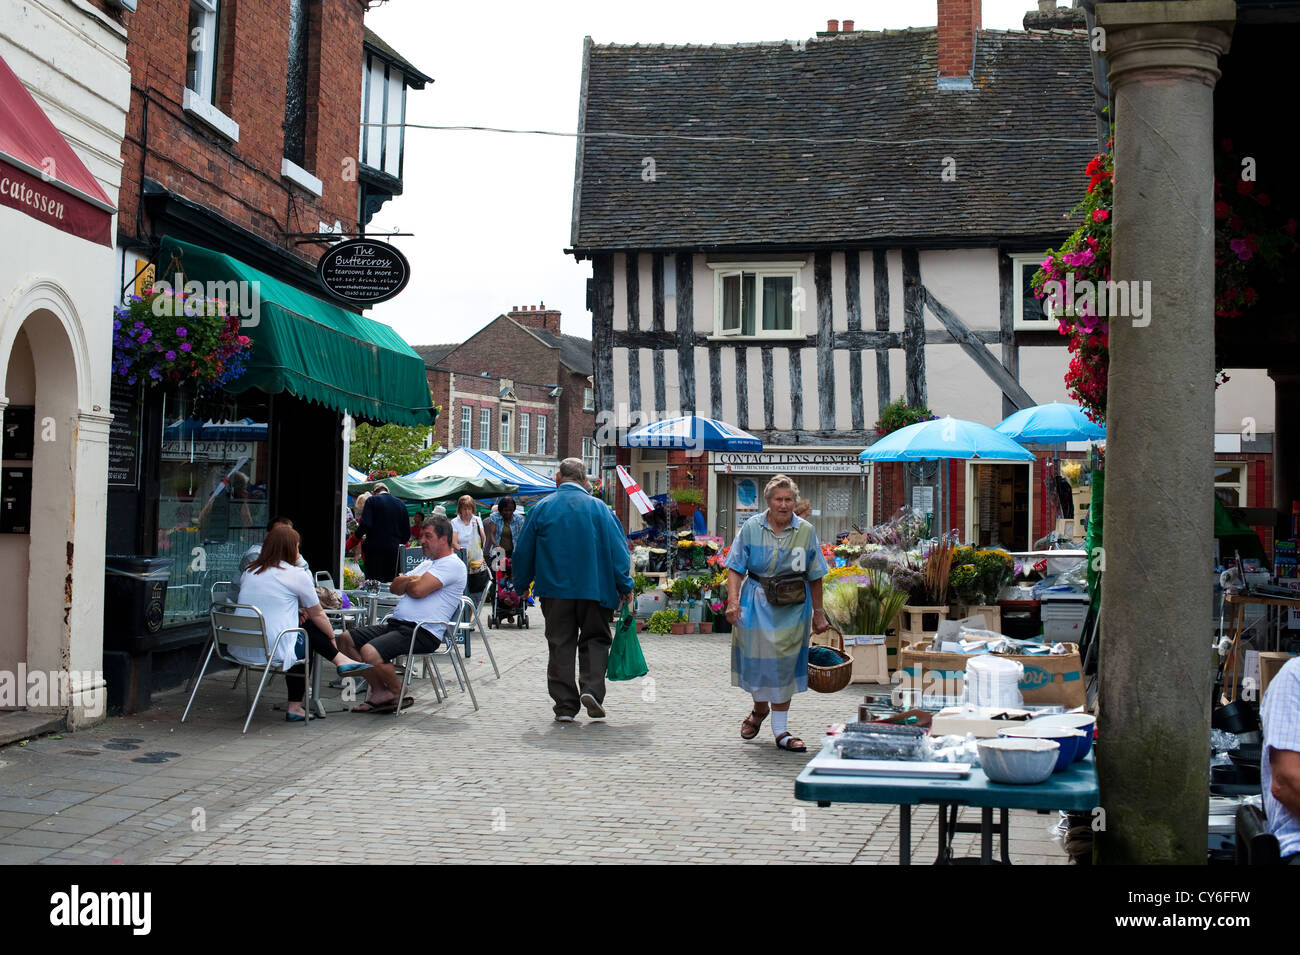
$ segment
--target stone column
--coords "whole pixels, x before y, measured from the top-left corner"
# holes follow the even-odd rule
[[[1208,748],[1212,667],[1207,622],[1211,615],[1213,441],[1214,425],[1213,89],[1236,15],[1232,0],[1190,0],[1180,3],[1106,3],[1097,7],[1115,106],[1115,175],[1112,279],[1140,292],[1141,307],[1111,318],[1101,634],[1098,762],[1104,827],[1097,835],[1098,861],[1118,864],[1205,863],[1207,840]]]

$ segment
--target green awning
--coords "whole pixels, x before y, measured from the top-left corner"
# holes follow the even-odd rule
[[[348,485],[349,493],[355,495],[370,491],[376,483],[383,483],[394,496],[406,500],[429,502],[453,500],[467,494],[475,498],[488,498],[499,497],[514,493],[519,486],[484,477],[470,477],[445,476],[423,479],[414,479],[399,477],[385,478],[381,481],[353,483]]]
[[[260,271],[231,256],[165,236],[161,245],[160,272],[165,270],[173,255],[179,255],[187,282],[246,283],[214,296],[232,302],[242,294],[242,302],[251,307],[256,289],[256,322],[245,329],[253,343],[246,373],[225,388],[234,394],[257,388],[269,394],[285,392],[367,421],[412,426],[434,424],[435,416],[423,361],[394,329],[306,293]]]

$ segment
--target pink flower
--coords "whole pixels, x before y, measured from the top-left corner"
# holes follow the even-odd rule
[[[174,361],[177,356],[175,351],[170,349],[165,352],[164,357],[169,361]]]
[[[1109,217],[1109,212],[1104,209],[1098,209],[1093,212],[1092,217],[1094,222],[1105,222]]]
[[[180,345],[181,351],[188,353],[192,350],[192,346],[189,342],[185,342]]]

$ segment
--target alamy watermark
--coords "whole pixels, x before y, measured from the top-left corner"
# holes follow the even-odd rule
[[[13,708],[66,708],[72,705],[74,685],[81,696],[88,717],[97,717],[105,713],[106,695],[103,671],[81,671],[28,669],[25,663],[19,663],[16,670],[0,670],[0,709]]]
[[[208,281],[188,280],[178,272],[170,283],[165,279],[156,280],[151,288],[158,293],[151,306],[156,316],[178,318],[195,316],[204,313],[206,301],[214,300],[223,304],[228,314],[239,317],[241,327],[254,327],[260,323],[260,281]]]
[[[1151,320],[1151,281],[1076,281],[1074,272],[1068,272],[1064,281],[1052,280],[1045,282],[1042,287],[1044,293],[1043,312],[1047,318],[1058,318],[1062,316],[1130,317],[1134,327],[1147,327]]]

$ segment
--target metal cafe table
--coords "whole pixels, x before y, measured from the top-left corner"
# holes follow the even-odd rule
[[[900,806],[899,864],[911,864],[911,806],[925,804],[939,805],[939,863],[952,862],[951,843],[955,831],[978,831],[981,836],[981,864],[993,864],[993,833],[1001,834],[1001,862],[1008,865],[1008,809],[1060,810],[1090,813],[1099,803],[1099,791],[1093,751],[1087,757],[1037,785],[1006,785],[989,782],[981,768],[973,766],[966,779],[945,779],[819,774],[806,767],[795,780],[795,798],[827,807],[835,802],[887,804]],[[955,822],[959,806],[980,807],[982,817],[978,828]],[[994,826],[993,809],[1000,809],[1000,821]],[[822,752],[829,752],[829,739]]]

